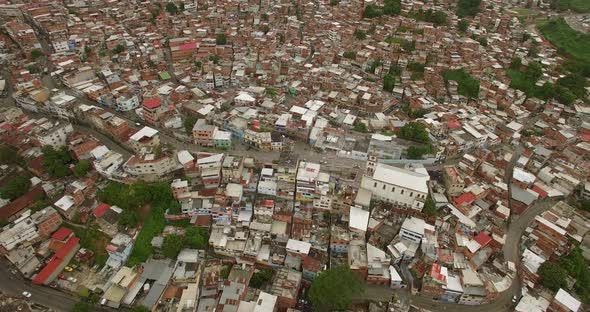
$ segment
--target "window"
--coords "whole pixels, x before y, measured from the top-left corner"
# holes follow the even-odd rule
[[[403,195],[404,194],[404,190],[402,189],[401,191],[401,195]]]
[[[411,192],[410,195],[410,197],[413,197],[413,192]]]
[[[392,187],[391,191],[394,192],[395,192],[395,187]]]
[[[377,182],[374,182],[374,188],[378,187],[377,186]]]
[[[386,189],[386,185],[384,184],[382,187],[383,191],[384,190]]]

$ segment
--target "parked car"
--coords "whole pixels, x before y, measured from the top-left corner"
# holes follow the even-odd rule
[[[25,291],[21,294],[25,297],[28,298],[29,298],[33,295],[29,292]]]
[[[77,279],[73,277],[68,277],[67,280],[72,283],[76,283],[77,281]]]
[[[57,277],[62,280],[66,280],[67,279],[65,275],[63,274],[61,274]]]
[[[73,270],[73,268],[69,266],[67,266],[63,269],[67,272],[72,272]]]

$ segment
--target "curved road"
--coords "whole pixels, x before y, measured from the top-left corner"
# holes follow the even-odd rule
[[[418,307],[432,311],[474,312],[490,312],[513,311],[512,298],[515,295],[520,296],[521,288],[519,277],[515,276],[509,289],[499,294],[497,298],[490,302],[485,304],[472,306],[453,303],[445,303],[438,301],[433,301],[431,296],[411,295],[408,290],[393,290],[388,287],[369,285],[364,294],[358,298],[366,300],[389,301],[394,293],[402,301]],[[506,242],[503,249],[505,260],[518,264],[520,259],[520,254],[519,250],[520,240],[525,230],[534,219],[538,215],[545,211],[549,210],[558,200],[540,200],[521,215],[513,218],[511,223],[508,229]]]

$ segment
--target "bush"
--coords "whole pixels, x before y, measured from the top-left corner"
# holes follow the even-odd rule
[[[410,159],[422,159],[422,156],[431,152],[431,147],[430,145],[426,145],[424,146],[418,146],[420,147],[414,146],[410,146],[406,151],[407,157]]]

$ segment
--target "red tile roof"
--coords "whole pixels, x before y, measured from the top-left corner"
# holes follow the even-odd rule
[[[485,247],[492,239],[490,236],[482,232],[478,234],[474,239],[481,247]]]
[[[435,279],[444,283],[446,283],[446,276],[442,274],[441,273],[441,267],[440,265],[435,263],[435,264],[432,265],[431,272],[430,276],[434,279]]]
[[[144,100],[143,106],[149,109],[153,109],[159,107],[161,103],[160,99],[158,98],[149,98]]]
[[[45,267],[35,276],[32,282],[35,284],[40,285],[45,284],[51,275],[53,275],[57,269],[59,269],[67,255],[76,247],[80,239],[76,237],[71,237],[56,253],[51,259]]]
[[[101,218],[104,214],[111,206],[105,203],[102,203],[98,205],[93,212],[93,213],[97,218]]]
[[[11,217],[21,211],[27,207],[35,201],[45,195],[43,189],[40,185],[18,198],[4,206],[0,208],[0,219],[7,219]]]
[[[62,226],[55,232],[53,234],[51,237],[51,238],[56,240],[63,241],[70,236],[73,232],[71,229],[67,228]]]
[[[72,237],[55,253],[55,257],[62,259],[66,258],[66,257],[71,250],[79,243],[80,239],[81,238],[76,237]]]
[[[544,190],[540,187],[537,185],[533,185],[532,190],[537,193],[538,193],[540,198],[542,199],[547,197],[548,196],[548,192]]]
[[[471,192],[467,192],[454,199],[455,204],[457,205],[461,205],[465,203],[467,203],[469,204],[475,201],[476,199],[475,194],[474,196]]]

